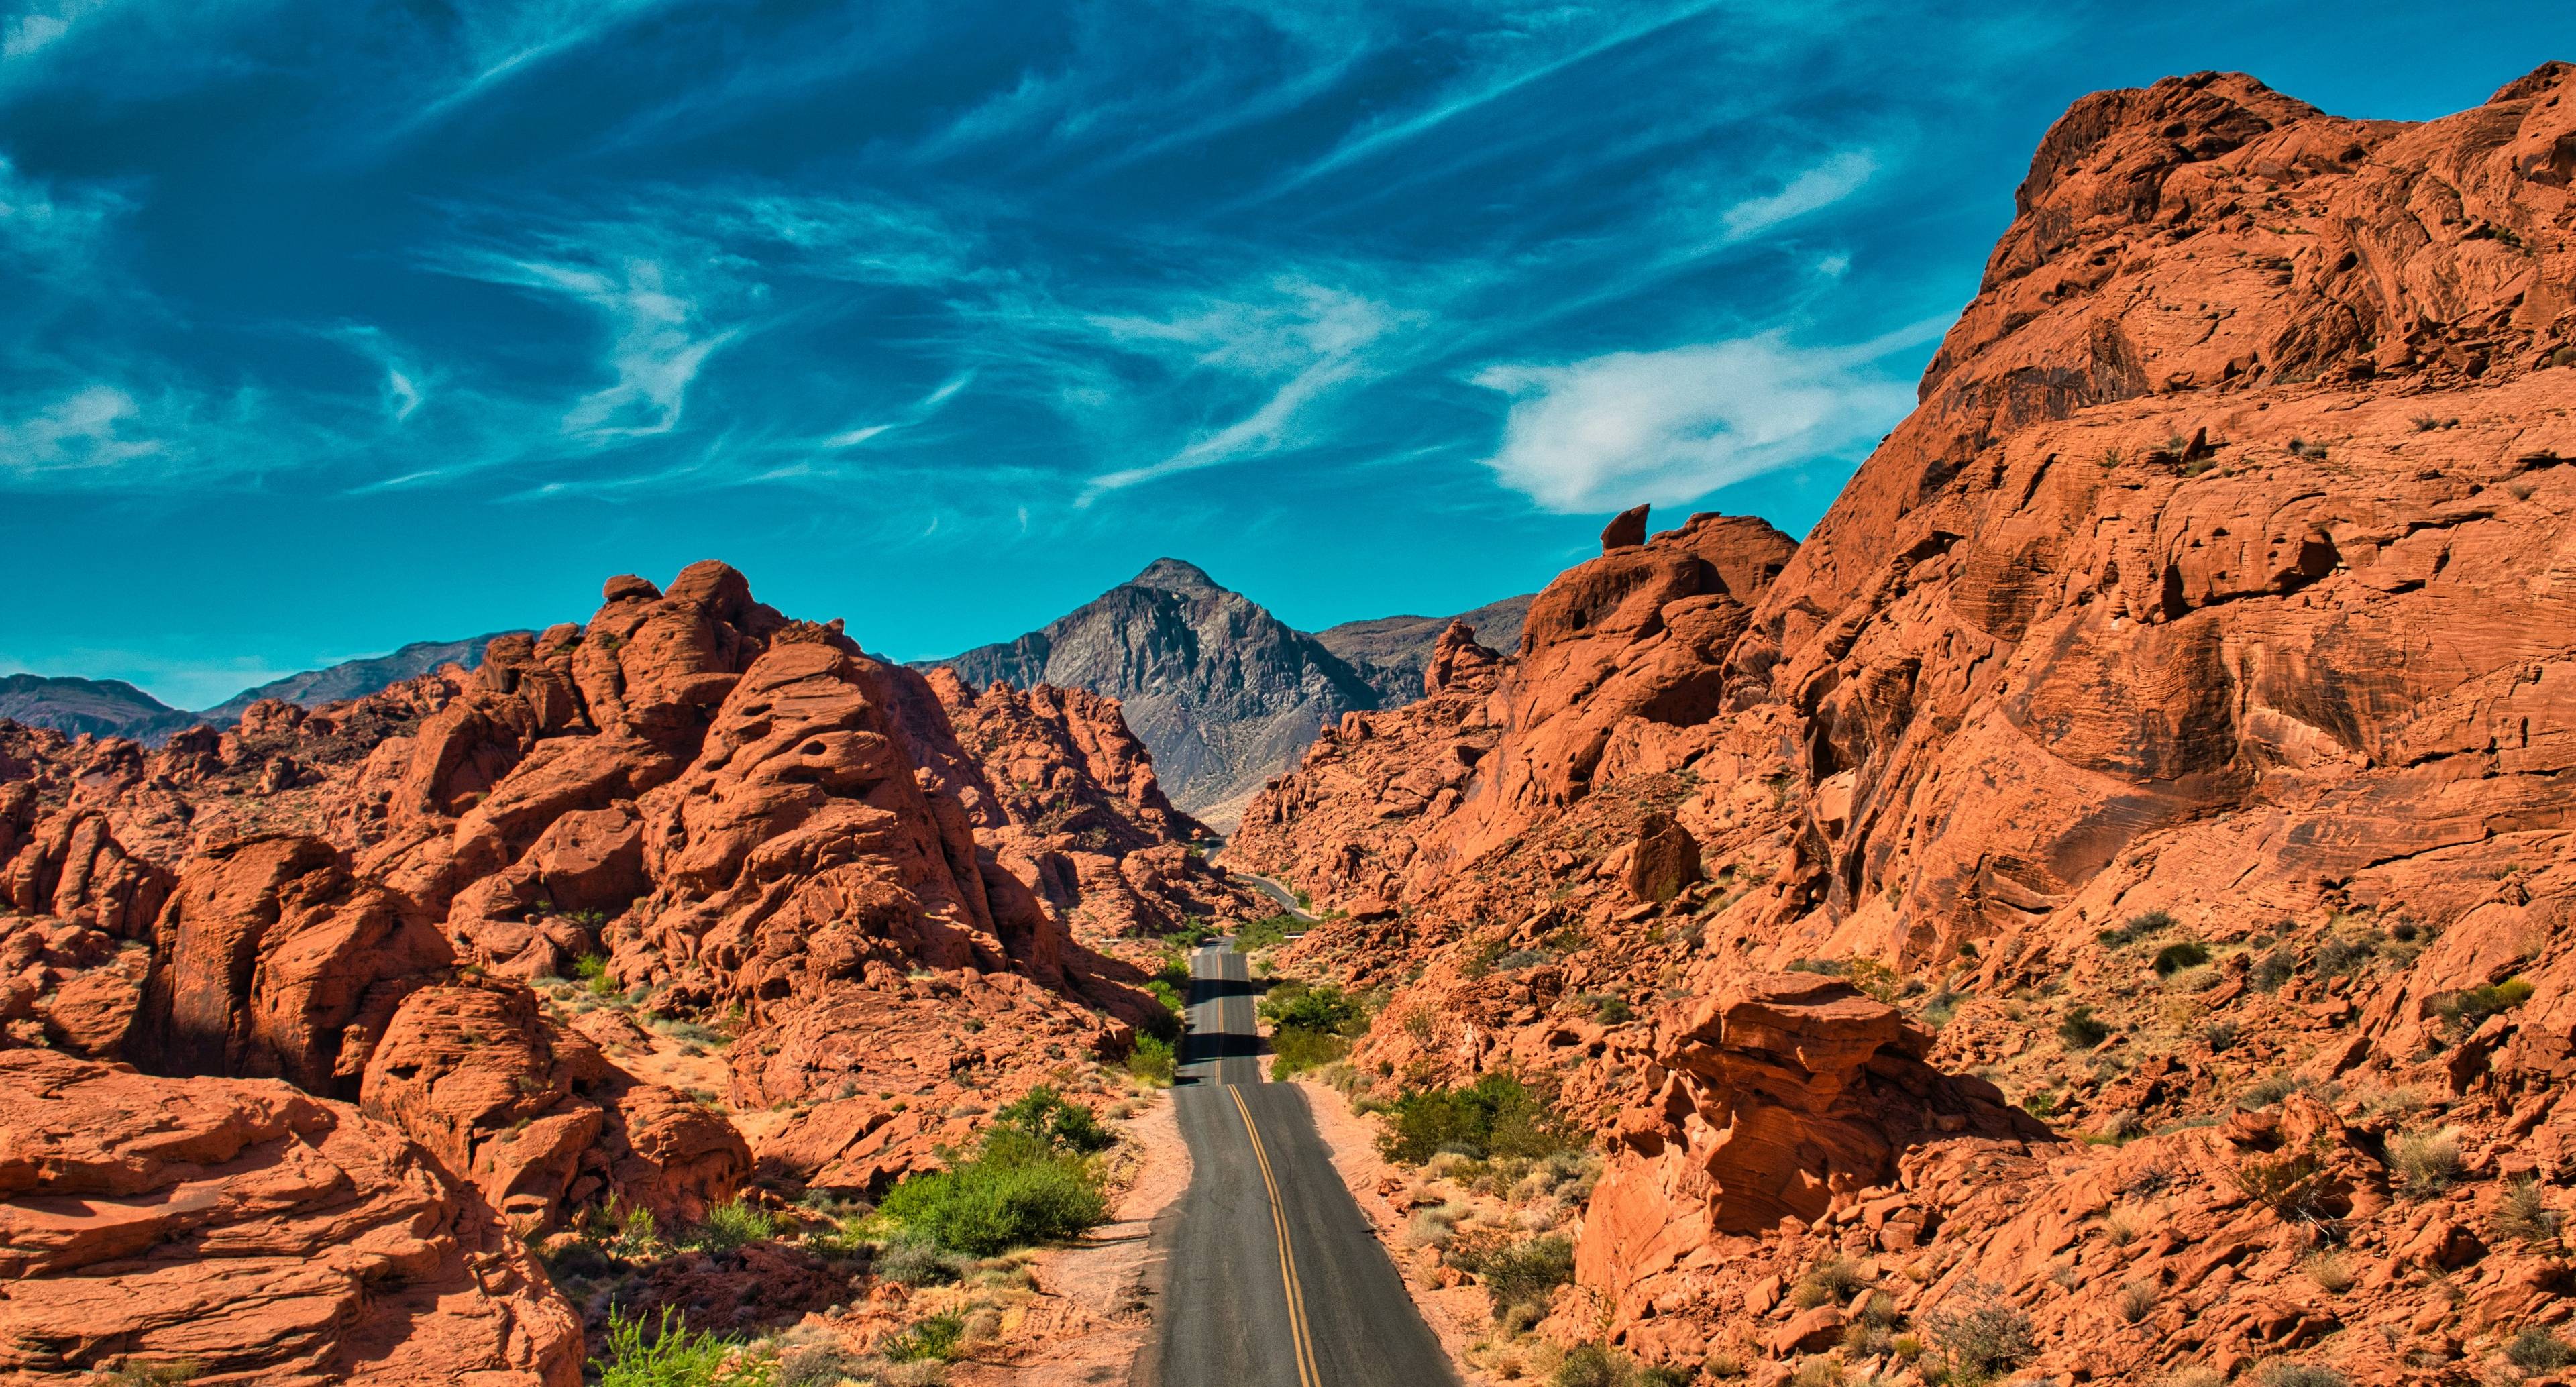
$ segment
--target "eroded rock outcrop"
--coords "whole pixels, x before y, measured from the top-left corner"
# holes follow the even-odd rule
[[[1624,523],[1534,603],[1521,651],[1480,706],[1491,743],[1442,809],[1373,823],[1407,776],[1449,777],[1446,747],[1346,730],[1253,803],[1234,850],[1353,913],[1310,934],[1288,961],[1395,994],[1355,1061],[1387,1083],[1448,1081],[1503,1066],[1541,1077],[1626,1152],[1583,1231],[1583,1279],[1619,1304],[1613,1334],[1653,1359],[1816,1353],[1780,1291],[1824,1255],[1901,1260],[1909,1275],[1879,1280],[1899,1319],[1994,1298],[2032,1321],[2031,1368],[2132,1382],[2294,1353],[2340,1362],[2353,1381],[2447,1381],[2567,1306],[2526,1246],[2493,1244],[2478,1180],[2530,1173],[2547,1200],[2569,1173],[2548,1078],[2568,1064],[2576,706],[2561,695],[2576,645],[2564,559],[2575,530],[2576,286],[2567,269],[2576,70],[2553,63],[2464,114],[2423,124],[2337,120],[2239,75],[2203,74],[2081,100],[2043,142],[1982,287],[1924,376],[1921,407],[1882,444],[1804,543],[1707,517],[1658,536]],[[1897,1012],[1948,1024],[1903,1063],[1987,1074],[2068,1138],[1918,1123],[1904,1082],[1868,1098],[1917,1135],[1863,1139],[1798,1104],[1848,1087],[1800,1061],[1786,1102],[1700,1014],[1751,974],[1790,966],[1850,978]],[[2300,1274],[2308,1206],[2179,1172],[2262,1167],[2317,1188],[2367,1296],[2345,1304]],[[2252,1105],[2280,1130],[2140,1134],[2225,1116],[2258,1074]],[[2404,1175],[2399,1140],[2454,1144],[2466,1175]],[[2493,1301],[2424,1307],[2411,1290],[2427,1275],[2472,1275]],[[2178,1231],[2142,1252],[2127,1232],[2171,1213]]]
[[[394,1128],[276,1082],[157,1078],[37,1049],[0,1052],[0,1234],[0,1381],[31,1384],[119,1364],[196,1365],[192,1382],[233,1384],[422,1383],[572,1387],[580,1381],[581,1331],[532,1258],[468,1189],[453,1184]]]

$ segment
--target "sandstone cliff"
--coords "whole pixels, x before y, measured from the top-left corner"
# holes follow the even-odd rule
[[[1351,911],[1289,958],[1394,994],[1356,1058],[1362,1077],[1392,1088],[1506,1067],[1549,1079],[1613,1154],[1584,1222],[1579,1273],[1623,1344],[1651,1359],[1794,1358],[1843,1342],[1850,1365],[1904,1373],[1887,1326],[1927,1334],[1972,1312],[2030,1327],[2013,1359],[2038,1371],[2143,1383],[2281,1357],[2337,1363],[2353,1382],[2450,1382],[2506,1369],[2506,1342],[2570,1313],[2550,1249],[2575,1119],[2551,1087],[2573,1052],[2576,688],[2576,483],[2561,460],[2576,453],[2576,70],[2552,63],[2462,115],[2420,125],[2335,119],[2240,75],[2204,74],[2080,100],[2043,141],[1982,285],[1923,378],[1920,408],[1879,447],[1803,545],[1756,522],[1705,516],[1653,537],[1636,514],[1535,601],[1516,661],[1398,714],[1355,714],[1249,806],[1231,852]],[[1842,1254],[1887,1306],[1802,1313],[1781,1288]],[[1782,969],[1819,979],[1792,999]]]

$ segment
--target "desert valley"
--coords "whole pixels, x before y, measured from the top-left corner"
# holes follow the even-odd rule
[[[351,684],[314,678],[200,718],[72,680],[13,685],[0,757],[0,1383],[958,1384],[1192,1381],[1193,1188],[1240,1178],[1257,1245],[1227,1290],[1282,1382],[1351,1381],[1324,1297],[1362,1263],[1464,1382],[2363,1387],[2576,1380],[2576,915],[2576,67],[2553,61],[2443,120],[2345,120],[2237,73],[2200,73],[2078,99],[2038,145],[2005,232],[1898,424],[1802,540],[1755,516],[1627,511],[1543,591],[1464,613],[1300,631],[1174,559],[1041,631],[939,662],[880,659],[841,619],[764,604],[754,556],[609,578],[585,620],[433,647]],[[1319,1198],[1384,1247],[1351,1261],[1292,1218]]]

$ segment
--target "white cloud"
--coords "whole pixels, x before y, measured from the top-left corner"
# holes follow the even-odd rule
[[[470,254],[453,263],[462,274],[568,298],[595,311],[610,328],[605,363],[615,382],[580,398],[562,417],[565,433],[595,442],[671,433],[681,420],[689,387],[710,356],[737,335],[738,329],[711,330],[703,321],[699,302],[672,282],[672,274],[662,261],[634,255],[602,267]]]
[[[927,420],[972,382],[976,372],[969,370],[952,377],[930,392],[892,421],[854,427],[821,440],[823,448],[837,450],[857,446],[891,431],[916,425]]]
[[[1877,172],[1876,160],[1865,150],[1845,150],[1791,178],[1777,193],[1737,202],[1722,215],[1727,238],[1732,241],[1744,240],[1811,212],[1830,206],[1858,191]]]
[[[1562,365],[1495,365],[1474,375],[1473,383],[1513,396],[1499,449],[1485,461],[1502,483],[1554,513],[1583,513],[1651,502],[1682,503],[1731,483],[1819,458],[1844,456],[1878,438],[1914,405],[1912,388],[1873,369],[1876,357],[1927,337],[1918,326],[1855,348],[1815,350],[1792,347],[1777,333],[1653,352],[1619,352]]]
[[[1303,415],[1335,387],[1370,373],[1369,349],[1412,319],[1376,300],[1298,279],[1274,284],[1275,296],[1262,302],[1214,301],[1173,319],[1095,316],[1091,323],[1117,344],[1142,354],[1181,358],[1189,366],[1265,381],[1270,387],[1261,403],[1232,422],[1200,434],[1181,449],[1152,464],[1109,472],[1092,478],[1078,504],[1086,504],[1098,494],[1169,475],[1278,451],[1295,443]]]
[[[141,412],[136,400],[124,390],[102,384],[94,384],[61,397],[34,414],[15,423],[0,423],[0,470],[23,480],[46,473],[113,468],[127,461],[162,451],[158,440],[130,436]]]
[[[113,0],[55,0],[51,4],[8,18],[0,27],[0,60],[13,61],[30,57],[63,38],[77,22],[90,13],[106,8]]]
[[[8,158],[0,155],[0,256],[13,267],[36,277],[58,283],[90,281],[90,271],[107,231],[107,224],[130,206],[126,200],[112,191],[94,186],[65,192],[22,174]]]

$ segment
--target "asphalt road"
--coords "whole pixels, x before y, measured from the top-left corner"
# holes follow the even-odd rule
[[[1194,1162],[1192,1181],[1168,1227],[1161,1337],[1141,1379],[1150,1387],[1455,1387],[1449,1362],[1336,1170],[1297,1085],[1263,1083],[1251,985],[1245,960],[1222,941],[1193,954],[1189,1019],[1174,1096],[1176,1115]]]
[[[1293,893],[1283,884],[1271,878],[1235,869],[1229,869],[1231,875],[1243,878],[1282,907],[1284,911],[1300,921],[1312,923],[1316,918],[1299,905]]]

